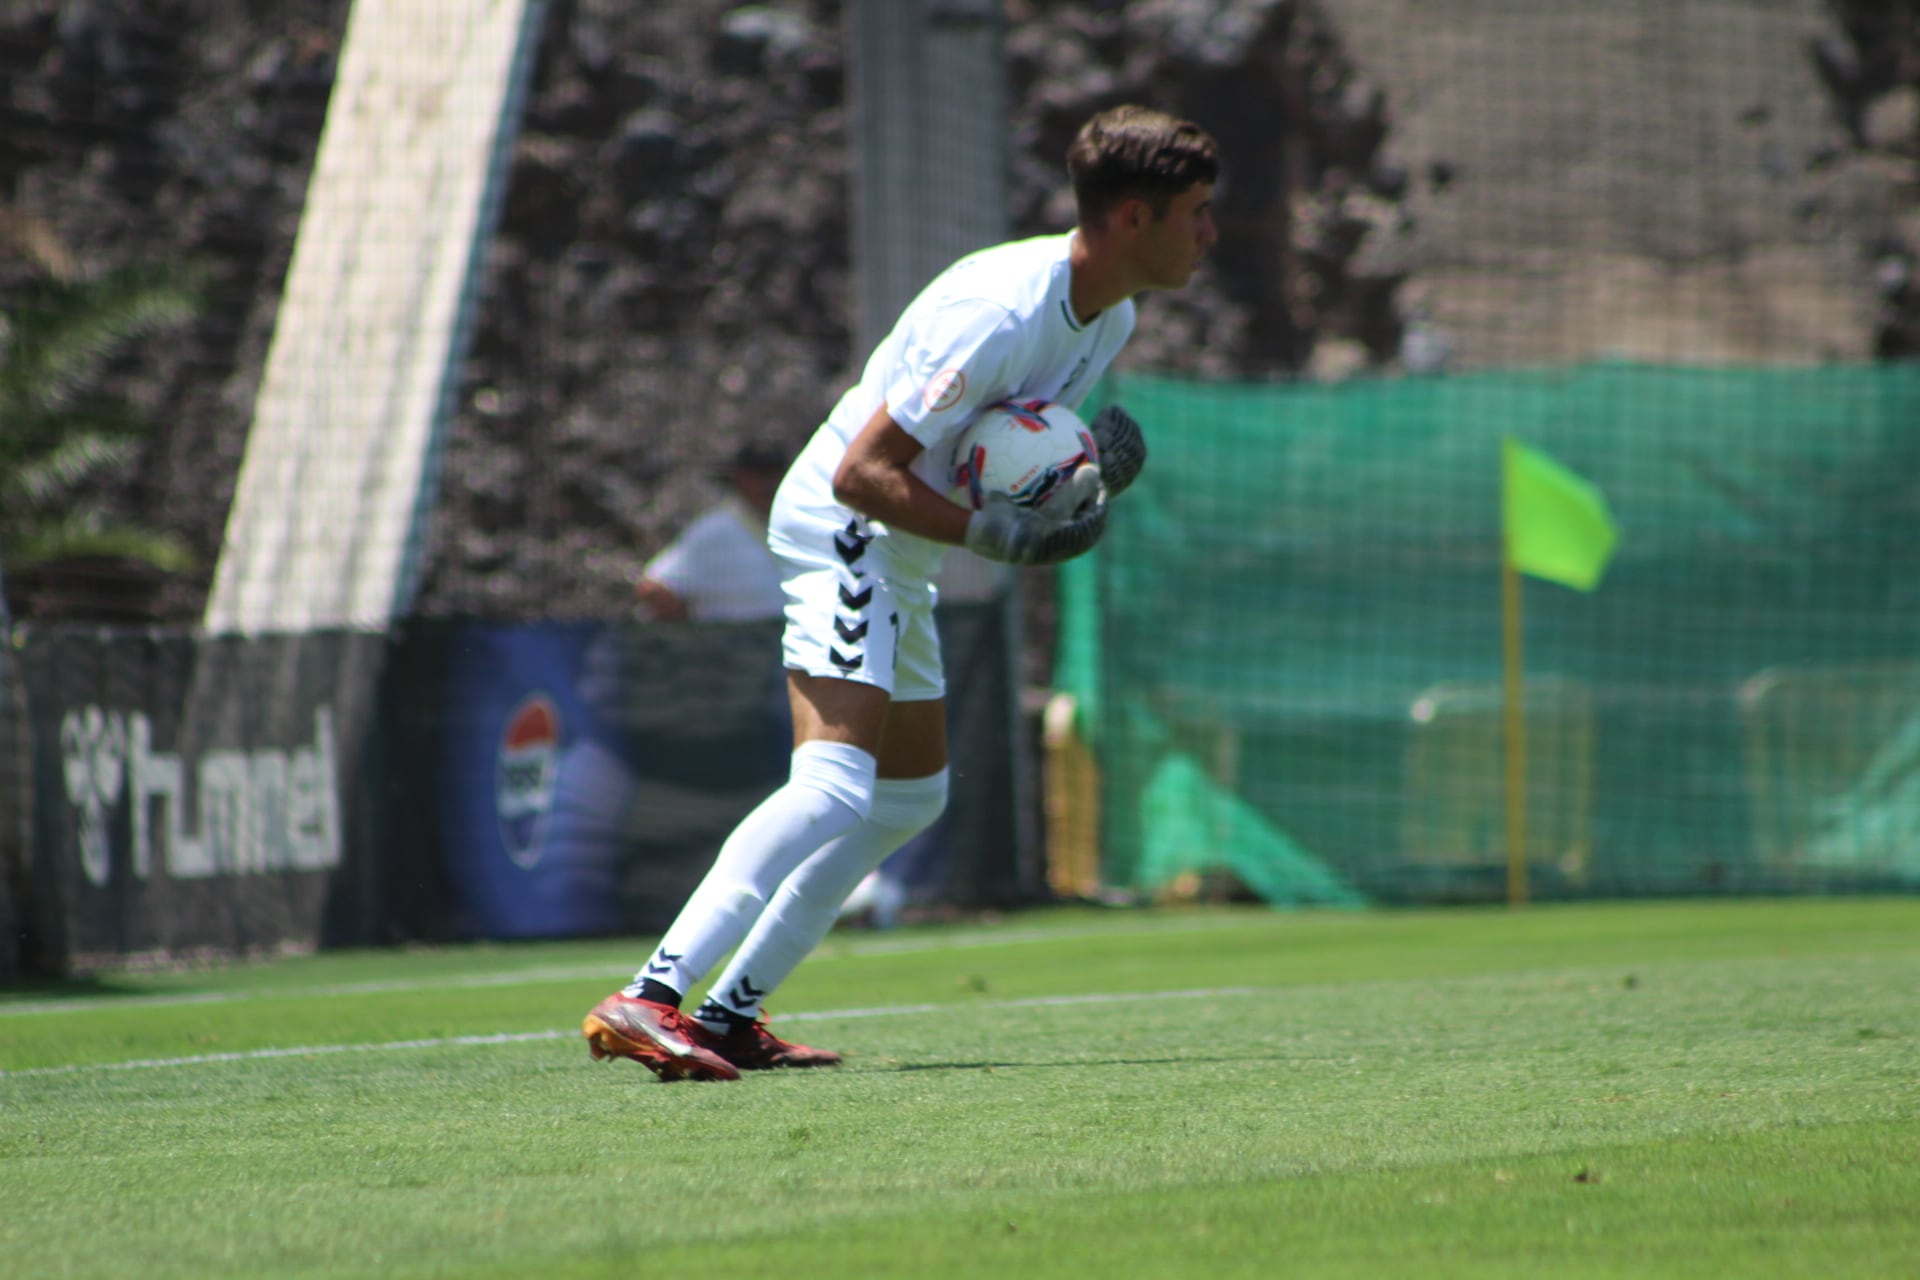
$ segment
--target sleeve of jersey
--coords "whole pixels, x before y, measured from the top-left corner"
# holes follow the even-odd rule
[[[706,512],[687,526],[677,538],[653,557],[643,569],[643,574],[669,587],[682,596],[688,596],[702,586],[705,571],[712,563],[718,529],[714,512]]]
[[[992,303],[972,301],[935,308],[913,321],[885,390],[887,407],[892,419],[928,449],[938,445],[971,419],[978,409],[1007,396],[1011,385],[1005,375],[1009,362],[1020,346],[1007,309]]]

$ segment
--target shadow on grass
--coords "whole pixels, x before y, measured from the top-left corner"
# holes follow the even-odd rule
[[[1056,1061],[980,1061],[958,1062],[902,1063],[877,1066],[879,1070],[893,1072],[955,1071],[991,1071],[1005,1069],[1077,1068],[1103,1066],[1187,1066],[1206,1063],[1298,1061],[1286,1055],[1256,1054],[1252,1055],[1227,1055],[1203,1057],[1192,1055],[1159,1058],[1091,1059]]]
[[[38,1003],[52,1001],[82,1001],[95,998],[124,997],[151,993],[149,989],[135,984],[118,975],[103,974],[71,978],[34,977],[14,981],[0,987],[0,1010],[17,1003]]]

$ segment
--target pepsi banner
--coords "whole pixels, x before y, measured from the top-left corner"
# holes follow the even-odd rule
[[[438,850],[438,866],[417,868],[421,883],[399,888],[409,901],[410,932],[437,937],[521,938],[613,933],[653,928],[683,901],[732,823],[783,780],[790,730],[768,656],[778,650],[764,627],[639,628],[600,623],[504,625],[467,622],[411,624],[396,648],[389,732],[410,806],[393,808],[392,847]]]
[[[734,824],[786,779],[792,737],[776,622],[711,624],[553,623],[518,625],[423,620],[409,625],[392,654],[386,737],[391,760],[388,845],[402,874],[387,878],[405,934],[431,938],[525,938],[657,932],[665,928],[705,873]],[[1002,604],[942,606],[940,624],[948,662],[955,779],[947,817],[889,863],[913,902],[1005,905],[1021,897],[1011,654]],[[438,850],[438,866],[428,866],[411,851]]]

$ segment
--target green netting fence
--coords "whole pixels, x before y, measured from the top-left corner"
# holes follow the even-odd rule
[[[1621,542],[1601,586],[1590,595],[1527,579],[1523,611],[1529,880],[1536,897],[1905,891],[1920,887],[1920,365],[1705,370],[1605,363],[1565,369],[1330,384],[1223,385],[1116,375],[1101,390],[1147,423],[1153,454],[1146,476],[1120,500],[1101,548],[1061,570],[1058,688],[1074,695],[1101,768],[1101,875],[1108,886],[1153,892],[1185,873],[1225,871],[1273,903],[1423,902],[1501,897],[1506,867],[1498,462],[1503,437],[1534,445],[1598,485],[1615,511]]]

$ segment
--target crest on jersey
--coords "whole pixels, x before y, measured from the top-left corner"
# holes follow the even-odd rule
[[[924,400],[929,411],[937,413],[953,407],[962,400],[966,387],[966,377],[962,370],[956,368],[943,371],[935,376],[927,385],[924,392]]]

